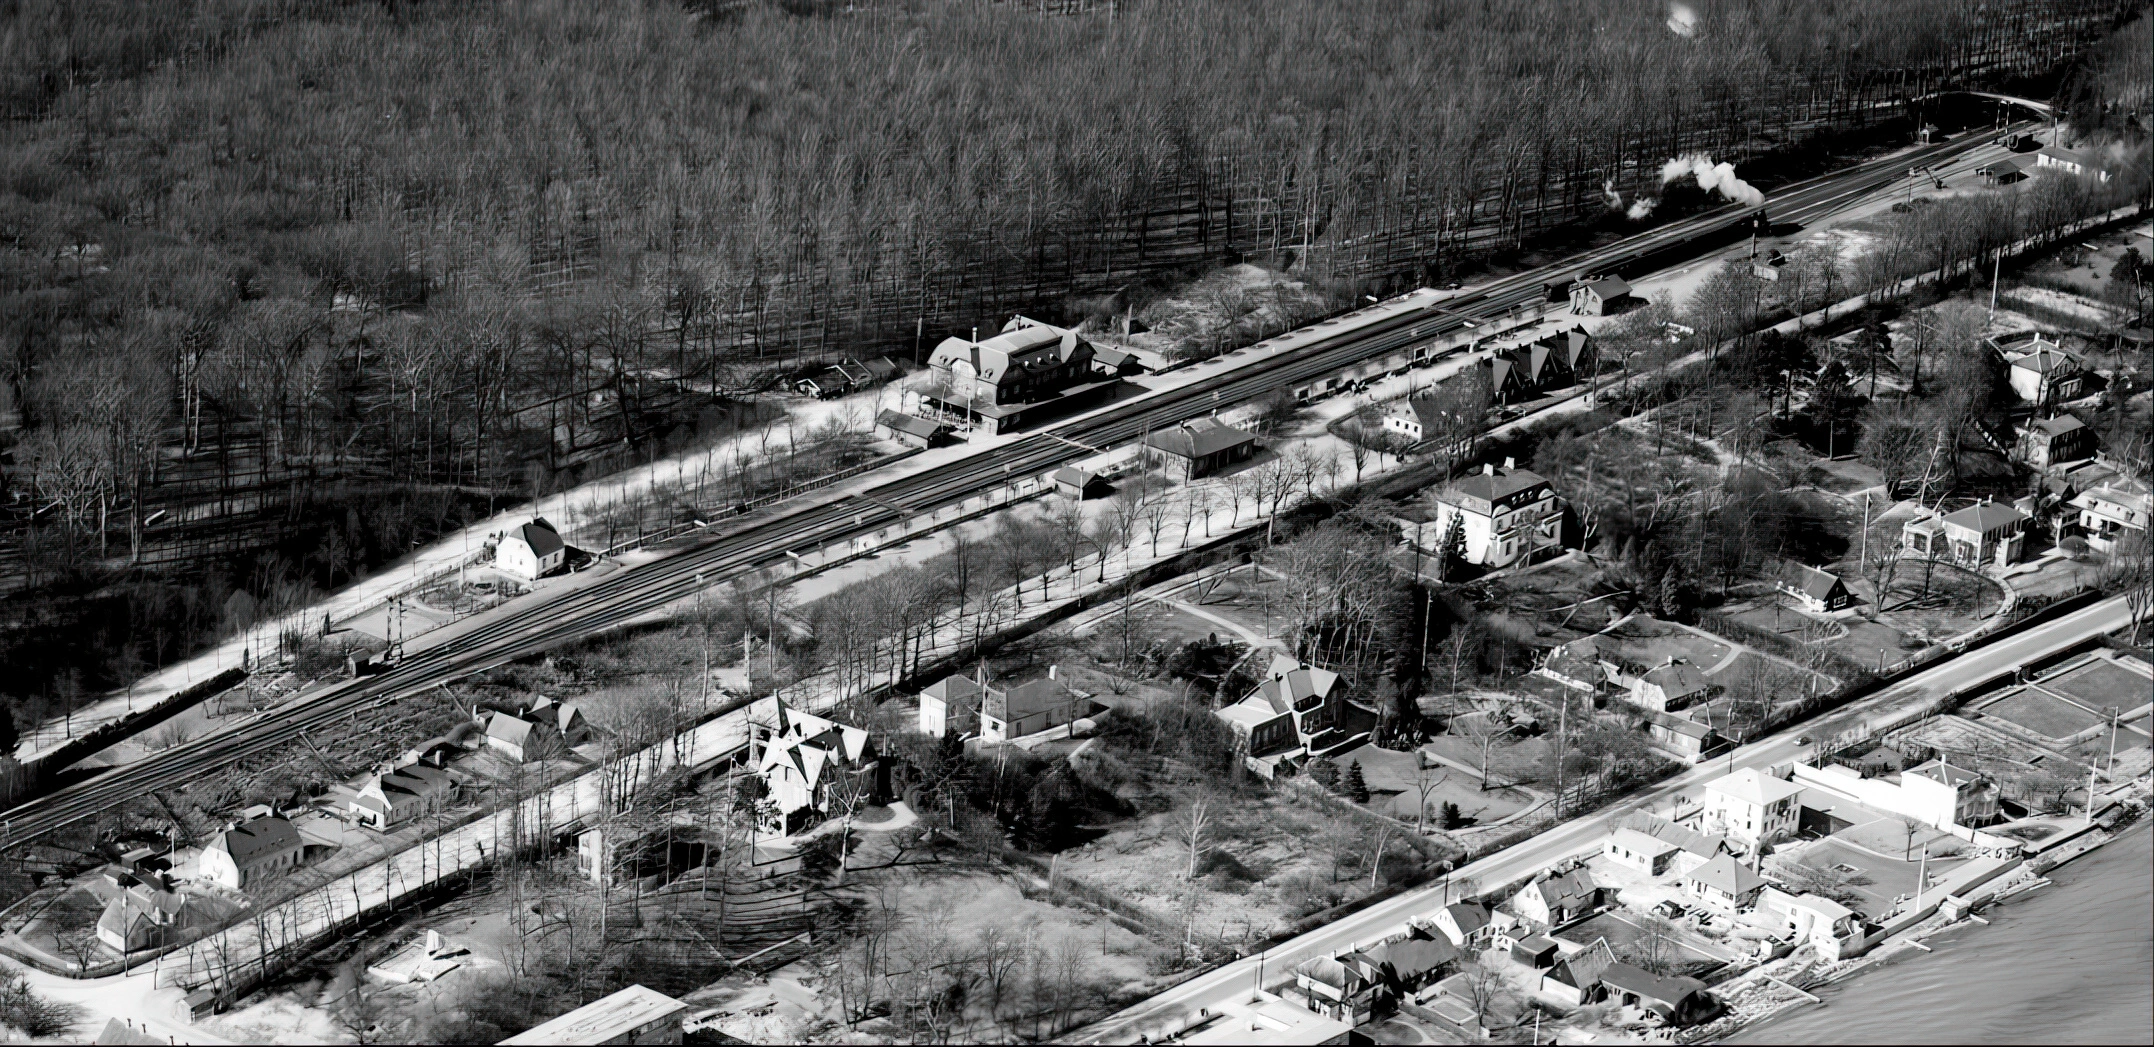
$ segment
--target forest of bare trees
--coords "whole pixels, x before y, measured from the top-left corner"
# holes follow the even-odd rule
[[[870,350],[909,354],[922,338],[1028,309],[1073,318],[1190,272],[1242,258],[1386,289],[1439,277],[1563,227],[1616,219],[1608,194],[1634,197],[1669,154],[1695,149],[1738,159],[1871,137],[1905,125],[1905,101],[1947,85],[2036,81],[2060,70],[2134,5],[2124,0],[2019,0],[1975,9],[1953,0],[1905,0],[1835,13],[1787,0],[1726,3],[1684,35],[1652,5],[1522,5],[1092,0],[1083,3],[386,5],[240,0],[178,5],[19,3],[0,16],[0,447],[0,585],[37,625],[6,643],[75,645],[5,685],[16,697],[95,690],[178,656],[218,628],[346,580],[481,512],[760,418],[741,398],[804,360]],[[162,564],[115,590],[111,571]]]

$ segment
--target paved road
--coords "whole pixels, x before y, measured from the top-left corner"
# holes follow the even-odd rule
[[[1722,241],[1753,212],[1748,206],[1731,205],[1450,296],[1423,291],[1349,313],[1186,370],[1157,390],[877,486],[871,478],[852,491],[824,492],[761,510],[677,544],[656,560],[459,622],[387,673],[323,691],[305,700],[0,812],[0,850],[155,790],[180,784],[289,743],[303,732],[637,618],[801,550],[849,540],[1019,478],[1035,476],[1101,448],[1123,445],[1175,422],[1296,388],[1365,360],[1447,339],[1544,297],[1544,282],[1566,280],[1581,269],[1630,274],[1687,259]],[[1786,187],[1767,200],[1775,222],[1810,222],[1901,179],[1910,163],[1936,164],[1987,144],[2007,132],[1992,132],[1891,156]]]
[[[1453,875],[1489,887],[1521,879],[1566,857],[1594,848],[1620,818],[1637,810],[1658,806],[1677,793],[1696,796],[1704,783],[1739,768],[1793,763],[1811,750],[1797,740],[1806,735],[1828,736],[1864,721],[1913,708],[1951,690],[1977,684],[2081,640],[2129,623],[2124,597],[2116,597],[1942,663],[1815,722],[1798,725],[1706,763],[1618,805],[1563,824],[1518,845],[1458,869]],[[1442,904],[1446,886],[1438,884],[1401,895],[1304,935],[1259,956],[1238,961],[1198,977],[1070,1036],[1071,1041],[1094,1043],[1129,1043],[1178,1023],[1200,1008],[1215,1007],[1263,981],[1275,984],[1304,959],[1334,953],[1399,932],[1410,918],[1431,912]]]

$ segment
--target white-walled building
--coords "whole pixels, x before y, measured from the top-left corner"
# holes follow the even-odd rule
[[[1768,775],[1755,768],[1745,768],[1706,784],[1704,798],[1704,828],[1706,832],[1728,837],[1754,849],[1791,836],[1796,832],[1799,820],[1799,785]]]
[[[1453,520],[1457,519],[1464,535],[1464,560],[1488,567],[1500,567],[1520,562],[1560,544],[1563,506],[1546,479],[1530,471],[1513,468],[1507,462],[1506,467],[1485,466],[1483,472],[1454,481],[1434,495],[1430,521],[1405,523],[1407,540],[1425,550],[1439,551]]]
[[[508,532],[497,545],[495,553],[495,567],[505,573],[528,580],[538,578],[560,568],[565,561],[566,546],[554,528],[543,518],[536,519]]]
[[[213,836],[197,858],[197,876],[235,890],[298,867],[303,856],[304,844],[296,829],[288,819],[266,807],[256,806],[242,813],[241,819]]]

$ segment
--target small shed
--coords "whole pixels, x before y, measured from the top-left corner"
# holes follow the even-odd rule
[[[909,446],[924,447],[938,446],[949,442],[954,427],[946,423],[885,408],[876,418],[877,431]]]
[[[1104,482],[1098,474],[1072,466],[1057,469],[1050,477],[1058,494],[1077,500],[1082,500],[1095,494]]]
[[[1795,565],[1782,574],[1776,584],[1780,591],[1792,597],[1807,610],[1813,613],[1828,613],[1844,609],[1854,601],[1844,581],[1834,574],[1808,565]]]
[[[1572,285],[1569,291],[1572,313],[1599,316],[1619,311],[1632,298],[1633,288],[1621,277],[1605,276],[1588,281],[1582,280]]]
[[[1536,934],[1523,939],[1514,944],[1510,952],[1512,959],[1520,964],[1536,970],[1551,968],[1554,964],[1559,950],[1558,944],[1546,935]]]

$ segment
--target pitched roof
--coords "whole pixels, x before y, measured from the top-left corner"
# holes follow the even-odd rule
[[[1460,902],[1448,905],[1442,911],[1449,914],[1462,934],[1471,934],[1490,924],[1490,915],[1486,907],[1477,903]]]
[[[1618,827],[1611,835],[1611,840],[1634,852],[1656,857],[1660,855],[1676,853],[1684,850],[1680,845],[1625,827]]]
[[[1974,505],[1943,516],[1943,522],[1981,533],[1986,533],[2022,522],[2028,518],[2026,514],[2010,506],[1993,502]]]
[[[516,529],[513,534],[531,548],[535,555],[541,558],[563,550],[565,546],[555,529],[542,516]]]
[[[2039,347],[2013,360],[2012,366],[2040,374],[2046,374],[2058,371],[2069,371],[2078,369],[2077,361],[2068,354],[2061,351],[2038,343]]]
[[[1673,733],[1701,741],[1715,732],[1710,725],[1693,720],[1680,713],[1670,713],[1638,706],[1630,711],[1656,726]]]
[[[948,424],[886,408],[878,414],[876,421],[877,426],[902,432],[925,439],[930,438],[950,428]]]
[[[1828,600],[1836,590],[1844,590],[1844,582],[1834,574],[1808,565],[1796,565],[1789,573],[1787,580],[1789,585],[1820,601]]]
[[[1616,962],[1613,952],[1604,938],[1599,938],[1582,950],[1558,961],[1547,976],[1572,987],[1582,989],[1598,984],[1603,971]]]
[[[1086,697],[1083,693],[1069,687],[1059,679],[1041,678],[1004,690],[989,689],[983,711],[995,718],[1006,722],[1053,709]]]
[[[1659,687],[1668,698],[1684,697],[1706,691],[1710,686],[1701,671],[1688,662],[1673,661],[1649,671],[1642,677],[1643,681]]]
[[[1801,788],[1789,782],[1765,774],[1756,768],[1744,768],[1708,783],[1706,789],[1758,806],[1767,806],[1798,795]]]
[[[1553,907],[1568,901],[1580,901],[1592,899],[1598,889],[1589,876],[1581,870],[1574,869],[1531,884],[1528,889],[1537,889],[1542,899]]]
[[[1810,910],[1834,922],[1855,915],[1853,910],[1829,898],[1813,893],[1806,893],[1792,899],[1793,904]]]
[[[1585,288],[1604,301],[1631,294],[1633,287],[1620,277],[1608,276],[1584,284]]]
[[[1253,696],[1262,698],[1278,713],[1290,712],[1298,703],[1311,698],[1326,699],[1340,679],[1336,673],[1324,669],[1304,666],[1290,657],[1281,656],[1274,659],[1268,678],[1253,692]]]
[[[1435,498],[1439,504],[1461,508],[1479,515],[1491,515],[1495,503],[1513,495],[1547,485],[1549,481],[1530,470],[1513,469],[1484,471],[1461,478],[1444,487]]]
[[[1458,950],[1445,938],[1408,938],[1393,940],[1368,951],[1371,957],[1389,966],[1394,976],[1403,979],[1418,977],[1436,969],[1458,957]]]
[[[271,816],[256,819],[237,825],[218,834],[210,843],[211,848],[222,850],[229,854],[235,866],[243,868],[264,857],[280,853],[301,846],[300,837],[291,823],[283,817]]]
[[[1208,418],[1184,422],[1174,427],[1149,433],[1144,442],[1148,446],[1180,457],[1192,459],[1204,458],[1239,446],[1255,443],[1255,435]]]
[[[1090,487],[1099,480],[1098,474],[1072,466],[1065,466],[1050,474],[1050,480],[1058,484],[1066,483],[1081,489]]]
[[[1956,767],[1939,760],[1932,760],[1910,768],[1903,773],[1916,774],[1947,785],[1956,786],[1970,782],[1988,780],[1986,776],[1977,771],[1962,767]]]
[[[517,745],[525,745],[538,724],[506,712],[496,712],[488,720],[486,733],[489,738]]]
[[[1764,880],[1755,872],[1735,859],[1732,855],[1722,853],[1688,875],[1688,880],[1737,897],[1756,891],[1764,885]]]
[[[2068,414],[2037,420],[2031,423],[2031,428],[2037,429],[2050,436],[2055,437],[2086,428],[2085,424],[2075,416]]]
[[[937,699],[949,706],[975,706],[982,693],[982,688],[970,677],[953,675],[936,682],[922,691],[921,696]]]
[[[1598,981],[1602,984],[1635,994],[1643,998],[1672,1005],[1704,989],[1704,983],[1696,979],[1685,977],[1663,978],[1626,963],[1616,962],[1608,965],[1601,971]]]
[[[1346,966],[1329,956],[1318,956],[1305,961],[1294,968],[1296,974],[1341,989],[1347,988],[1351,981],[1358,981]]]
[[[1685,852],[1707,858],[1727,852],[1727,846],[1723,839],[1695,831],[1664,818],[1643,812],[1634,812],[1622,823],[1623,827],[1676,844]]]

